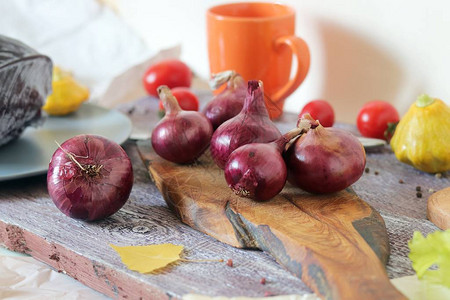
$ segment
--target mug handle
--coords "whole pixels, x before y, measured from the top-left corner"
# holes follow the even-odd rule
[[[293,78],[288,81],[282,88],[273,95],[271,100],[277,102],[286,98],[296,90],[305,78],[309,70],[310,64],[310,53],[309,48],[305,41],[299,37],[293,36],[283,36],[275,39],[275,47],[277,48],[283,45],[289,46],[291,50],[296,57],[297,61],[297,66],[296,73]]]

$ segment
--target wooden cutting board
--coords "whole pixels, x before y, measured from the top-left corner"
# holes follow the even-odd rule
[[[428,219],[441,229],[444,230],[450,229],[450,186],[434,193],[428,198],[427,207],[427,215]]]
[[[269,201],[260,203],[236,196],[227,186],[222,171],[213,163],[208,151],[193,165],[178,165],[165,161],[154,153],[148,140],[138,143],[138,150],[153,179],[168,205],[184,223],[221,241],[236,247],[260,249],[270,254],[282,265],[296,276],[300,278],[318,295],[324,299],[406,299],[390,282],[386,274],[385,267],[389,254],[389,243],[383,219],[373,208],[359,198],[351,189],[328,195],[312,195],[291,186],[287,185],[279,195]]]

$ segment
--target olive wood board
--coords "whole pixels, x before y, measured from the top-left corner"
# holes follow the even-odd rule
[[[289,271],[302,280],[318,295],[324,299],[406,299],[389,281],[385,268],[389,254],[389,243],[385,224],[378,212],[360,198],[350,189],[327,195],[313,195],[287,184],[280,194],[268,201],[260,202],[236,196],[226,184],[222,170],[215,165],[208,151],[193,164],[183,165],[171,163],[159,157],[153,150],[149,141],[138,142],[138,150],[154,181],[168,205],[176,214],[182,222],[227,244],[240,248],[260,249],[270,254]]]
[[[430,196],[429,195],[427,206],[427,215],[428,219],[441,229],[444,230],[450,229],[450,187],[448,187],[443,189],[436,192]]]

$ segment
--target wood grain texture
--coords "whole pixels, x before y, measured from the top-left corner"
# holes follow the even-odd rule
[[[179,298],[188,293],[233,297],[237,296],[262,297],[267,292],[273,295],[304,294],[312,292],[301,280],[287,271],[265,252],[244,250],[230,246],[183,224],[168,207],[156,186],[152,183],[133,142],[129,141],[124,146],[133,163],[135,181],[129,200],[121,210],[109,218],[98,222],[88,223],[73,220],[60,213],[48,196],[45,176],[37,176],[0,183],[0,243],[11,249],[27,253],[89,286],[115,299],[130,299],[134,296],[149,299]],[[447,175],[441,178],[419,171],[408,165],[399,162],[387,146],[378,150],[367,153],[367,167],[371,168],[352,186],[356,193],[381,214],[386,225],[391,252],[386,269],[390,279],[414,274],[408,255],[409,251],[407,243],[416,230],[425,235],[439,229],[426,218],[427,197],[431,194],[428,189],[439,190],[450,186],[450,179]],[[233,269],[218,263],[191,263],[175,264],[157,274],[141,274],[127,270],[116,253],[109,247],[109,243],[120,245],[142,245],[156,243],[171,243],[185,245],[184,257],[200,259],[232,258],[234,265]],[[121,110],[130,116],[134,126],[149,134],[157,120],[158,100],[146,97],[122,106]],[[283,132],[295,126],[295,114],[284,114],[277,124]],[[210,92],[196,91],[203,103],[210,97]],[[357,133],[355,126],[341,124],[335,125]],[[422,185],[423,197],[417,199],[415,188]],[[266,278],[266,285],[259,284],[262,277]]]
[[[123,145],[133,163],[135,181],[129,200],[121,210],[112,216],[99,222],[89,223],[73,220],[60,213],[48,196],[45,175],[9,181],[0,183],[0,243],[15,251],[25,252],[87,285],[115,299],[131,299],[132,295],[142,294],[144,299],[164,299],[165,295],[169,298],[180,299],[184,294],[193,293],[214,296],[234,296],[262,297],[267,291],[273,295],[303,294],[312,292],[302,281],[287,271],[265,252],[242,250],[220,242],[182,223],[167,206],[159,191],[151,181],[148,172],[137,152],[134,141]],[[372,171],[361,178],[353,187],[373,207],[382,207],[381,214],[388,230],[391,253],[386,270],[390,278],[414,274],[408,256],[409,251],[407,243],[416,229],[425,235],[437,230],[436,226],[427,220],[421,207],[426,207],[426,199],[415,197],[415,188],[418,183],[430,182],[429,186],[437,190],[450,184],[447,178],[438,179],[427,174],[416,174],[411,167],[403,164],[396,164],[394,155],[387,150],[377,153],[368,153],[367,160]],[[198,259],[233,259],[234,267],[230,268],[218,263],[185,264],[174,265],[157,274],[140,274],[127,270],[116,253],[109,247],[109,243],[120,245],[142,245],[156,243],[171,243],[185,245],[184,257]],[[387,179],[401,177],[406,182],[402,184]],[[262,277],[266,278],[266,286],[259,283]],[[381,161],[388,169],[378,169]],[[383,170],[379,175],[374,175],[373,170]],[[93,277],[86,275],[86,271],[93,272]],[[390,199],[383,198],[387,195],[393,194]],[[7,231],[12,226],[15,230]],[[408,209],[397,209],[403,206]],[[77,267],[84,264],[88,267]],[[70,254],[58,255],[65,252]]]
[[[441,229],[444,230],[450,229],[450,187],[437,191],[428,198],[427,211],[427,215],[428,219]]]
[[[96,222],[84,222],[71,219],[60,212],[48,197],[45,175],[0,183],[0,244],[12,250],[27,253],[49,265],[58,271],[65,273],[90,287],[115,299],[180,299],[184,294],[193,293],[214,296],[237,296],[262,297],[267,292],[276,295],[312,293],[310,289],[299,279],[293,276],[279,265],[273,258],[261,251],[250,251],[238,249],[218,241],[181,223],[167,206],[156,186],[152,183],[133,142],[129,142],[124,146],[133,163],[135,181],[129,200],[120,211],[107,219]],[[174,264],[157,273],[141,274],[128,270],[122,263],[119,257],[109,245],[111,243],[122,246],[170,243],[186,246],[182,257],[192,259],[232,259],[235,264],[231,269],[224,263],[184,263]],[[259,284],[262,277],[266,278],[267,285]]]
[[[178,165],[163,160],[154,153],[149,142],[138,143],[138,148],[155,182],[169,206],[173,209],[183,222],[198,230],[208,234],[221,241],[241,248],[259,248],[269,253],[290,271],[305,282],[319,295],[325,299],[403,299],[402,295],[390,284],[383,265],[387,260],[389,253],[389,244],[384,222],[380,215],[351,191],[347,190],[332,194],[316,196],[302,191],[289,185],[282,190],[281,194],[266,202],[257,202],[236,196],[227,186],[223,173],[213,162],[206,152],[195,165]]]

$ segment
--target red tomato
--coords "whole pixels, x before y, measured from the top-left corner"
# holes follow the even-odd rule
[[[322,126],[329,127],[333,126],[335,117],[334,115],[334,111],[331,105],[327,101],[323,100],[313,100],[306,104],[303,108],[298,117],[302,117],[304,114],[309,113],[315,120],[319,120]]]
[[[188,66],[181,61],[177,60],[166,60],[155,64],[149,67],[145,73],[143,79],[143,84],[147,92],[151,95],[157,97],[158,95],[156,89],[161,85],[166,85],[170,88],[181,87],[190,87],[192,79],[192,73]]]
[[[174,96],[178,101],[180,107],[184,110],[198,111],[199,107],[199,102],[198,98],[189,88],[183,87],[177,87],[172,89],[171,90],[171,91]],[[164,107],[162,102],[160,99],[159,105],[159,109],[160,111],[164,111]]]
[[[389,136],[384,135],[386,131],[387,133],[389,123],[397,123],[399,120],[399,115],[396,109],[389,103],[384,101],[379,100],[375,100],[364,104],[358,114],[357,119],[357,127],[362,136],[383,139],[389,139]]]

